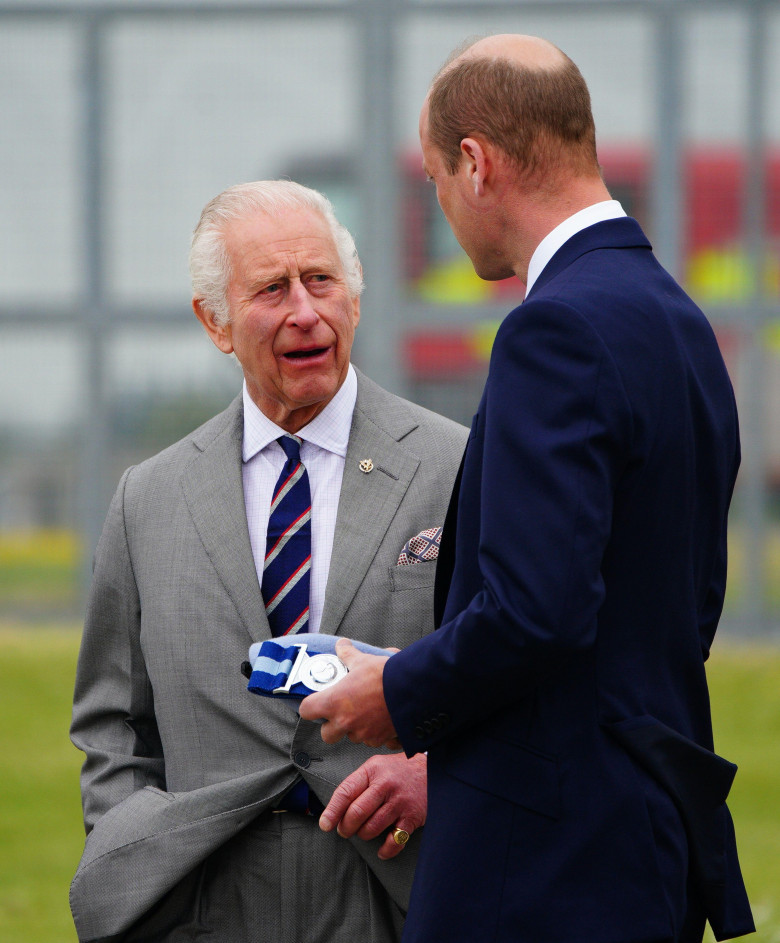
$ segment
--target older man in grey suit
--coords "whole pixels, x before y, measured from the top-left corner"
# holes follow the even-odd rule
[[[192,241],[194,311],[219,349],[238,358],[244,374],[243,392],[227,410],[175,445],[124,474],[110,509],[98,550],[76,684],[71,738],[86,755],[81,781],[88,842],[71,889],[71,905],[80,940],[177,941],[185,940],[362,943],[399,939],[416,852],[416,835],[402,851],[389,828],[415,832],[425,821],[425,760],[346,744],[324,747],[315,724],[301,720],[291,702],[252,696],[239,670],[250,643],[271,637],[263,572],[271,499],[286,458],[279,438],[294,436],[311,485],[310,599],[293,630],[343,635],[386,647],[402,647],[432,629],[433,560],[408,565],[403,549],[412,537],[442,524],[465,439],[464,428],[379,389],[349,364],[363,280],[353,242],[322,195],[291,182],[242,184],[222,193],[205,208]],[[339,792],[318,826],[317,814]]]

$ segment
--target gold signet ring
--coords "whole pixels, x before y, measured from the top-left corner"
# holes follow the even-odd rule
[[[407,831],[398,827],[395,827],[392,833],[394,842],[399,846],[403,846],[408,842],[410,835]]]

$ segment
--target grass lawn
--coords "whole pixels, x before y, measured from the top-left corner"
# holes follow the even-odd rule
[[[76,868],[83,843],[78,778],[81,756],[69,742],[68,731],[78,639],[77,630],[0,627],[0,689],[3,695],[0,716],[0,886],[0,943],[71,943],[77,939],[68,908],[68,883]]]
[[[3,693],[0,738],[0,943],[73,943],[76,939],[68,908],[68,886],[79,857],[83,841],[78,790],[79,753],[72,747],[67,737],[78,636],[76,629],[0,625],[0,689]],[[717,750],[741,767],[729,800],[736,823],[742,864],[759,930],[750,940],[760,943],[780,943],[780,649],[716,645],[709,667]]]
[[[742,868],[751,901],[758,932],[747,939],[762,943],[780,943],[780,649],[718,645],[717,640],[708,667],[713,713],[716,751],[738,765],[739,770],[729,797],[729,805],[735,821]]]

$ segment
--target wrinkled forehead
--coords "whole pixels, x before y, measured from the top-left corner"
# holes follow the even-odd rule
[[[262,210],[251,211],[228,222],[223,231],[226,250],[232,262],[249,256],[259,263],[265,255],[270,259],[282,254],[315,256],[322,261],[331,260],[334,265],[341,265],[333,232],[326,219],[318,211],[305,207],[283,207],[269,212]]]

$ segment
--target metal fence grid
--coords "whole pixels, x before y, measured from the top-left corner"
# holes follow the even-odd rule
[[[477,402],[493,326],[510,307],[509,296],[488,292],[455,254],[419,180],[416,119],[428,82],[451,48],[470,35],[516,30],[546,36],[577,60],[591,86],[606,180],[646,225],[660,260],[692,289],[715,325],[739,396],[744,458],[733,513],[732,578],[726,616],[728,631],[777,637],[780,624],[780,537],[774,523],[780,461],[780,67],[770,52],[780,41],[780,0],[360,0],[252,2],[105,0],[0,0],[0,109],[5,133],[0,141],[0,482],[0,558],[11,575],[0,579],[0,618],[76,615],[110,493],[122,468],[168,443],[233,398],[241,375],[202,338],[190,311],[186,264],[189,235],[201,207],[215,192],[242,180],[289,175],[327,191],[356,235],[367,284],[354,358],[377,382],[464,421]],[[80,577],[56,565],[69,545],[82,547]],[[42,594],[28,568],[47,578],[60,590]],[[22,544],[23,566],[7,548]]]

